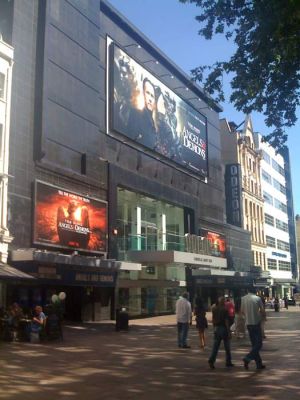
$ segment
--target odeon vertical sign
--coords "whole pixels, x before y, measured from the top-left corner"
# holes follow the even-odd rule
[[[243,227],[242,195],[241,169],[240,164],[227,164],[225,171],[225,183],[226,205],[226,209],[227,221],[228,223],[239,227]]]

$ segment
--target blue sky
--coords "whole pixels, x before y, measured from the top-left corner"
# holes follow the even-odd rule
[[[171,59],[183,70],[189,74],[191,69],[202,64],[211,64],[218,60],[228,59],[232,53],[234,46],[220,35],[215,39],[211,41],[207,41],[198,35],[200,26],[195,19],[198,9],[193,5],[179,3],[179,0],[109,0],[112,5],[117,9],[140,30]],[[289,137],[288,142],[292,168],[292,172],[295,214],[300,214],[300,185],[298,185],[298,173],[300,176],[300,159],[299,155],[300,143],[300,110],[298,110],[298,120],[296,125],[287,131]],[[222,104],[224,111],[219,117],[234,121],[238,124],[244,120],[244,115],[236,110],[228,101]],[[253,126],[254,130],[264,134],[270,133],[270,129],[265,126],[263,116],[255,112],[252,116]],[[230,88],[225,81],[225,86],[227,93],[227,101],[230,95]]]

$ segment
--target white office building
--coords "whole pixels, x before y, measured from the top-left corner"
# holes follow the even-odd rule
[[[255,136],[257,147],[262,151],[261,168],[261,182],[264,201],[264,208],[265,230],[267,249],[267,268],[270,273],[271,279],[272,291],[270,291],[270,295],[282,297],[287,294],[289,296],[291,293],[291,283],[293,283],[291,267],[290,239],[289,234],[286,187],[284,158],[278,153],[276,153],[275,149],[267,143],[261,141],[261,136],[257,133]]]

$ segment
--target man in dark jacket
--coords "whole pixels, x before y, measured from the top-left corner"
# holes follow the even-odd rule
[[[211,369],[215,369],[214,363],[215,363],[221,341],[223,340],[226,354],[226,367],[233,367],[231,359],[230,343],[231,335],[230,330],[229,317],[228,312],[225,307],[225,297],[219,297],[217,304],[212,309],[212,319],[214,327],[214,341],[212,351],[208,362]]]
[[[137,142],[142,144],[150,149],[154,149],[157,142],[157,134],[155,122],[156,108],[156,99],[155,88],[151,81],[146,77],[143,82],[143,86],[144,108],[140,110],[133,108],[132,109],[129,115],[128,124],[128,130],[129,136]]]

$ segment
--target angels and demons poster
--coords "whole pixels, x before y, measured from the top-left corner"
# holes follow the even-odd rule
[[[203,177],[207,177],[208,173],[207,150],[207,125],[206,118],[148,71],[121,49],[115,45],[111,45],[111,84],[112,88],[111,93],[111,121],[113,130],[127,137],[132,141],[145,147],[190,170]]]
[[[39,244],[57,247],[75,249],[91,252],[107,252],[107,207],[106,203],[92,198],[82,196],[78,194],[37,181],[35,189],[34,243]]]

